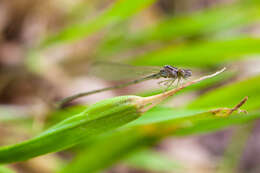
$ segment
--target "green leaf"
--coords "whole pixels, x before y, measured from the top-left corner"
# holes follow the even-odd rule
[[[131,130],[129,131],[124,131],[116,133],[112,133],[112,134],[104,137],[97,140],[86,148],[78,153],[78,156],[74,159],[61,170],[62,173],[70,173],[72,172],[83,173],[87,172],[90,173],[99,171],[109,166],[119,159],[122,155],[126,155],[135,149],[136,146],[142,146],[146,144],[146,142],[144,142],[142,134],[135,130]]]
[[[57,123],[62,121],[63,120],[72,116],[80,113],[87,109],[87,106],[83,105],[75,105],[77,106],[72,106],[67,108],[55,110],[50,112],[47,116],[45,127],[49,127]]]
[[[129,129],[127,126],[120,131],[106,136],[95,141],[82,152],[69,164],[63,169],[62,173],[73,172],[85,172],[92,173],[108,167],[126,156],[130,153],[138,150],[143,147],[153,145],[161,139],[167,136],[176,136],[192,134],[206,133],[210,131],[214,131],[229,126],[248,122],[256,119],[260,117],[260,113],[254,113],[247,115],[234,115],[230,117],[220,117],[219,114],[214,114],[210,111],[199,112],[195,110],[192,115],[191,111],[186,114],[180,115],[170,108],[162,108],[161,112],[159,107],[146,113],[143,117],[151,118],[151,123],[147,124],[148,121],[137,123]],[[167,117],[164,121],[161,117]],[[222,113],[226,111],[225,108]],[[142,120],[136,120],[137,122]]]
[[[74,25],[66,27],[66,28],[60,31],[56,34],[50,36],[43,41],[42,46],[50,46],[51,44],[58,43],[66,43],[76,41],[84,38],[110,25],[113,25],[121,21],[122,21],[138,12],[146,7],[147,7],[152,4],[155,0],[117,0],[117,2],[110,8],[97,18],[85,23],[74,24]]]
[[[139,33],[139,41],[143,42],[144,41],[149,42],[147,41],[162,40],[171,40],[177,37],[187,37],[205,34],[220,32],[226,29],[231,28],[244,26],[249,23],[259,20],[260,14],[258,8],[255,4],[250,6],[244,6],[240,4],[232,4],[232,6],[225,6],[209,9],[203,11],[195,12],[187,15],[179,15],[165,20],[158,24]],[[226,17],[229,16],[229,18]]]
[[[209,108],[216,107],[216,105],[223,106],[230,106],[234,105],[237,101],[241,99],[245,96],[248,96],[249,98],[248,102],[242,107],[247,110],[259,108],[260,106],[259,100],[260,98],[259,87],[260,89],[260,77],[259,75],[247,79],[229,84],[204,94],[197,99],[192,102],[188,107],[194,109],[199,108],[203,109],[204,108]]]
[[[140,125],[145,125],[154,123],[158,123],[162,122],[169,121],[186,117],[190,117],[204,112],[208,110],[192,110],[186,109],[188,110],[180,109],[173,109],[166,107],[155,107],[147,112],[146,114],[145,112],[145,116],[140,117],[139,119],[132,122],[125,126],[130,127]]]
[[[83,139],[89,138],[119,127],[139,117],[140,113],[139,106],[136,105],[136,101],[140,98],[135,96],[123,96],[105,100],[97,103],[91,106],[81,113],[68,118],[32,139],[16,144],[8,146],[4,146],[0,148],[0,163],[6,163],[24,160],[41,155],[48,153],[62,150],[82,142]]]
[[[4,166],[0,165],[0,173],[15,173],[15,171],[11,170],[11,169]]]
[[[219,40],[211,41],[197,42],[185,45],[175,46],[171,46],[142,55],[134,58],[130,62],[134,64],[151,65],[160,65],[171,64],[183,66],[193,66],[204,67],[220,65],[220,64],[234,60],[241,59],[246,55],[254,55],[260,53],[260,49],[258,45],[260,44],[260,39],[254,38],[241,38],[226,40]]]
[[[219,108],[219,109],[201,112],[192,114],[188,114],[180,116],[175,115],[174,117],[172,114],[172,118],[164,121],[159,120],[158,123],[146,124],[139,126],[140,129],[143,126],[149,130],[150,135],[164,136],[167,135],[177,135],[177,136],[205,133],[218,130],[218,129],[228,127],[232,125],[236,125],[249,122],[256,119],[260,117],[259,112],[252,112],[251,114],[245,115],[244,114],[228,115],[230,110],[231,109],[225,108]],[[154,120],[154,116],[163,116],[158,112],[154,114],[156,115],[152,115]]]
[[[123,50],[151,43],[157,41],[168,41],[183,37],[190,37],[194,36],[210,34],[214,36],[214,34],[225,31],[227,29],[239,27],[243,27],[248,24],[256,21],[260,19],[259,7],[255,4],[251,5],[240,4],[233,4],[230,6],[223,6],[215,8],[208,9],[201,11],[195,12],[188,14],[182,14],[165,19],[136,33],[132,33],[126,29],[122,30],[123,29],[119,30],[119,34],[111,31],[100,46],[98,52],[99,55],[104,54],[102,55],[106,56],[110,53],[116,53]],[[126,31],[130,34],[125,34]],[[118,26],[116,28],[118,31]],[[225,16],[229,16],[228,18]]]
[[[229,127],[233,125],[238,125],[246,123],[251,122],[260,118],[260,114],[259,112],[255,112],[247,115],[233,115],[225,118],[221,117],[220,116],[217,120],[213,118],[208,117],[204,119],[200,120],[196,122],[192,122],[192,124],[186,124],[186,127],[181,128],[173,132],[173,135],[180,136],[185,136],[190,135],[207,133],[217,131],[217,130]],[[188,123],[189,123],[189,121],[185,121]]]

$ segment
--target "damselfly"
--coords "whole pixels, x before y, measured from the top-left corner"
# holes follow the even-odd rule
[[[93,94],[98,93],[109,90],[121,88],[134,84],[153,79],[161,79],[159,78],[167,79],[159,82],[157,83],[162,84],[166,86],[166,87],[165,91],[174,84],[174,83],[177,79],[177,87],[181,79],[185,79],[189,78],[192,74],[191,70],[187,69],[179,68],[174,67],[170,65],[166,65],[162,67],[158,68],[159,67],[136,66],[132,66],[123,64],[111,63],[97,63],[92,66],[96,67],[91,70],[90,69],[90,73],[107,78],[113,79],[116,78],[129,78],[129,76],[138,75],[142,75],[139,73],[150,73],[150,75],[134,80],[117,85],[109,87],[99,89],[87,92],[80,93],[66,98],[61,101],[60,101],[59,105],[63,105],[77,98]],[[126,74],[125,71],[129,71]]]

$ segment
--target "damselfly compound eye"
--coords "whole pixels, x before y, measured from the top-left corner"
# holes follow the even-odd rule
[[[190,77],[192,75],[192,71],[188,69],[184,69],[184,73],[183,77],[186,78]]]

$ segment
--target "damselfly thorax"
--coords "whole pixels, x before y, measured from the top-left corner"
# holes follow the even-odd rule
[[[168,78],[176,79],[177,78],[183,78],[185,79],[191,76],[192,74],[191,70],[187,69],[183,69],[174,67],[169,65],[165,65],[160,71],[159,73],[161,77]]]
[[[177,86],[178,86],[181,79],[186,79],[192,75],[192,74],[191,70],[187,69],[177,68],[169,65],[165,65],[160,71],[158,74],[158,78],[168,78],[168,80],[160,81],[159,84],[163,84],[167,86],[166,91],[177,79]]]

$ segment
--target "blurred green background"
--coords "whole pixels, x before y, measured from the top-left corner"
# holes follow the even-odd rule
[[[256,0],[93,0],[11,0],[0,0],[0,145],[11,144],[28,139],[54,124],[85,109],[89,104],[120,95],[139,95],[144,96],[153,95],[164,90],[154,80],[120,89],[88,96],[72,102],[64,110],[56,110],[51,106],[63,98],[78,93],[115,85],[121,82],[107,80],[94,76],[88,72],[94,61],[114,62],[139,66],[158,66],[169,65],[193,69],[194,78],[210,73],[227,66],[227,71],[220,75],[185,89],[176,96],[169,99],[159,106],[147,112],[144,116],[124,127],[104,135],[100,135],[93,139],[87,139],[81,144],[67,150],[39,157],[23,162],[0,166],[0,172],[39,173],[70,172],[147,173],[153,172],[178,173],[260,173],[260,134],[259,113],[260,101],[260,2]],[[242,107],[248,114],[238,114],[219,120],[199,116],[201,112],[215,108],[227,107],[231,108],[241,101],[245,96],[249,97],[248,102]],[[167,127],[172,127],[172,123],[182,129],[167,131]],[[119,76],[127,75],[119,71]]]

